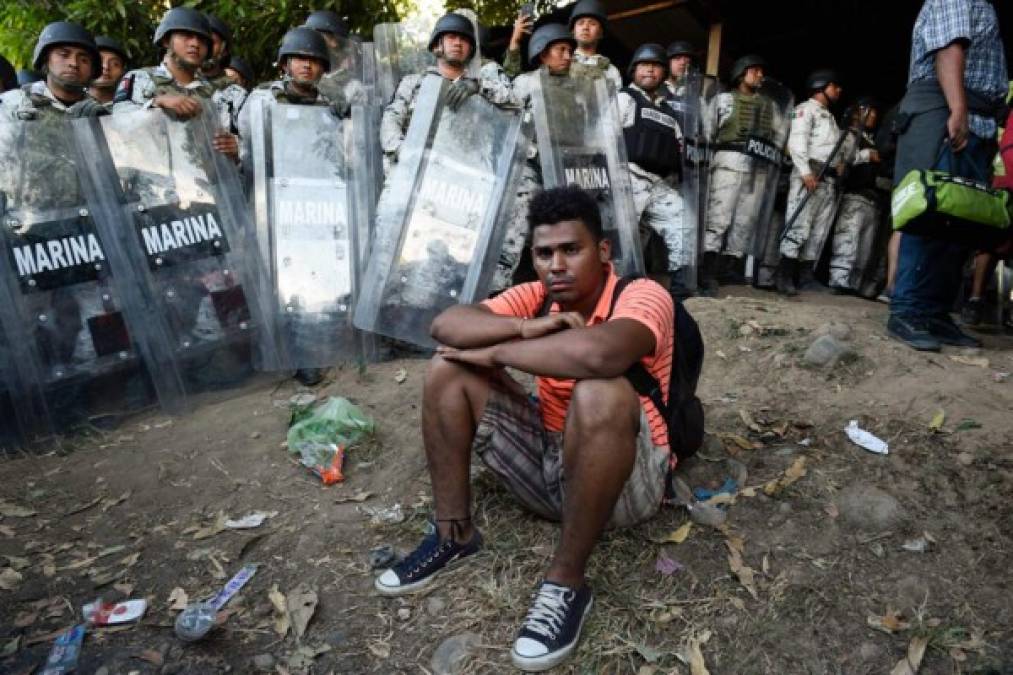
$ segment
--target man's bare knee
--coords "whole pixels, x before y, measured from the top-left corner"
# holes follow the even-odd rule
[[[576,381],[572,394],[568,415],[580,430],[608,430],[614,433],[636,433],[639,425],[639,398],[629,382],[624,376],[613,378],[589,379]]]

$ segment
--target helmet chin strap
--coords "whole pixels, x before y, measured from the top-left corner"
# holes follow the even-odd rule
[[[83,84],[78,81],[70,81],[50,71],[47,76],[50,78],[58,85],[69,92],[71,92],[83,94],[87,92],[88,84]]]

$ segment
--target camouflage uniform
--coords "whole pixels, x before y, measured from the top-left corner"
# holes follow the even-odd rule
[[[876,175],[878,164],[863,164],[848,176],[834,228],[830,266],[830,286],[843,289],[860,290],[863,277],[870,276],[874,253],[876,249],[877,231],[883,218],[882,203],[889,192],[889,181]],[[865,131],[859,141],[859,160],[868,156],[868,151],[876,147],[872,135]]]
[[[802,181],[802,175],[816,175],[831,153],[842,133],[830,111],[815,99],[810,98],[796,106],[791,125],[788,147],[793,163],[790,181],[787,213],[790,219],[808,191]],[[839,173],[831,168],[820,182],[803,209],[795,219],[780,245],[781,256],[813,263],[818,259],[833,223],[839,192],[837,181]],[[842,158],[848,154],[842,146],[837,157]]]
[[[668,271],[675,271],[687,265],[684,242],[687,238],[686,227],[692,228],[695,232],[695,225],[684,222],[685,210],[683,198],[679,192],[677,174],[662,176],[645,169],[631,159],[629,163],[634,204],[640,225],[659,234],[665,242],[668,253]],[[624,129],[633,127],[637,122],[637,104],[632,94],[624,90],[618,93],[618,105],[621,124]],[[660,90],[652,97],[634,83],[628,88],[644,96],[657,107],[667,111],[665,99]],[[672,133],[676,138],[681,139],[682,133],[677,124]]]
[[[385,157],[385,169],[389,169],[390,164],[396,161],[396,157],[410,124],[420,86],[425,75],[440,73],[436,67],[431,67],[421,74],[411,74],[404,77],[398,85],[393,99],[384,110],[381,122],[380,141]],[[479,80],[479,94],[496,106],[506,108],[516,108],[520,105],[508,82],[501,78],[493,79],[487,78],[483,69],[483,74]]]
[[[589,77],[593,78],[604,77],[614,86],[617,91],[622,87],[622,77],[618,70],[607,57],[599,54],[585,55],[578,51],[574,51],[570,71],[570,75],[574,77]]]
[[[134,70],[127,73],[121,81],[115,96],[113,110],[115,114],[152,108],[154,98],[161,95],[170,94],[193,96],[210,100],[214,105],[219,115],[219,123],[223,128],[234,132],[238,127],[239,113],[247,96],[246,90],[230,82],[224,87],[217,87],[198,73],[189,85],[178,84],[163,63],[153,67]]]
[[[52,117],[61,117],[68,114],[71,107],[64,104],[51,92],[44,80],[40,80],[16,89],[8,91],[0,95],[0,117],[6,120],[15,121],[24,121]]]
[[[718,95],[715,100],[717,129],[714,141],[715,151],[710,163],[710,176],[705,217],[706,222],[704,244],[707,253],[721,253],[741,257],[751,252],[758,217],[766,196],[762,189],[748,189],[752,182],[750,178],[755,170],[755,160],[742,152],[721,147],[725,145],[744,143],[751,133],[758,133],[768,138],[773,136],[773,130],[779,127],[778,112],[775,105],[760,94],[746,95],[737,90]],[[754,116],[761,121],[754,125]]]

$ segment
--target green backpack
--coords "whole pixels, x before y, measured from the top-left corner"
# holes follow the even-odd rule
[[[953,175],[949,172],[937,170],[911,170],[892,192],[891,207],[894,230],[918,235],[946,240],[980,249],[992,248],[1003,242],[1010,236],[1013,219],[1013,203],[1010,192],[993,188],[983,181]]]

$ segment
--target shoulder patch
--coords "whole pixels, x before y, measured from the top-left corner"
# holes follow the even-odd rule
[[[114,103],[124,102],[132,100],[133,92],[133,87],[135,75],[133,73],[129,73],[121,79],[116,91],[114,98]]]

